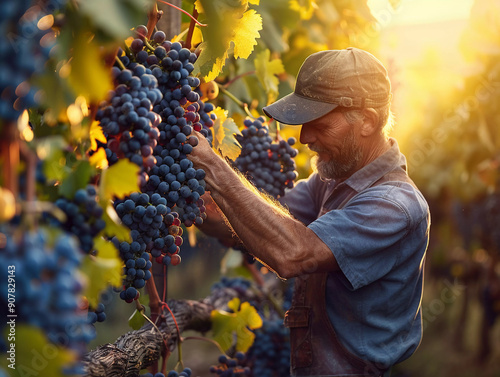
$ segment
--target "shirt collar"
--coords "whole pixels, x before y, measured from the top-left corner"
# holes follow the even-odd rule
[[[391,143],[391,148],[384,153],[369,164],[360,169],[346,180],[343,183],[349,186],[358,192],[360,192],[370,186],[389,172],[399,167],[407,171],[405,156],[400,151],[397,142],[394,138],[389,138],[389,142]]]

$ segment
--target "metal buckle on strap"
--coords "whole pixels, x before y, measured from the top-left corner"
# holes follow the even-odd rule
[[[284,324],[285,326],[290,328],[299,327],[307,327],[309,324],[309,319],[310,307],[292,307],[285,313]]]

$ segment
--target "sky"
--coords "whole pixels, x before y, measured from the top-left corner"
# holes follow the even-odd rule
[[[382,26],[388,26],[388,27],[405,24],[417,24],[453,20],[467,19],[469,15],[473,0],[401,0],[399,7],[394,11],[387,0],[369,0],[368,3],[375,15],[379,20]]]

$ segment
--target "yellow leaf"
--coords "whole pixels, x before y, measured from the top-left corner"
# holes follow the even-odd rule
[[[240,2],[235,0],[231,2],[226,0],[199,0],[204,13],[206,26],[202,31],[205,42],[200,46],[201,52],[199,57],[195,64],[194,75],[201,74],[207,82],[216,78],[222,70],[228,55],[232,42],[234,45],[234,53],[235,57],[247,58],[253,50],[262,27],[262,20],[260,15],[254,10],[247,10],[248,6],[248,1]]]
[[[279,80],[276,75],[283,73],[285,70],[283,64],[280,59],[276,59],[270,60],[270,50],[266,48],[266,50],[259,53],[256,57],[254,62],[256,70],[256,74],[260,82],[264,88],[267,94],[267,104],[274,102],[279,94],[278,90]]]
[[[290,0],[289,5],[290,9],[296,11],[300,14],[300,18],[304,20],[308,20],[313,16],[314,12],[318,7],[315,1],[313,0]]]
[[[260,1],[261,0],[248,0],[248,3],[255,5],[259,5]]]
[[[195,7],[198,13],[204,13],[203,7],[200,0],[196,0],[194,4]]]
[[[104,62],[99,53],[99,46],[93,41],[89,42],[87,37],[82,33],[76,35],[73,44],[79,48],[73,48],[73,56],[71,62],[71,67],[68,80],[74,92],[85,97],[88,103],[98,101],[103,99],[111,88],[111,78],[109,74],[109,70],[105,67]]]
[[[125,226],[121,224],[121,221],[116,212],[113,206],[109,200],[100,200],[100,204],[105,210],[103,214],[103,219],[106,223],[106,226],[104,230],[104,234],[111,238],[116,236],[119,241],[125,241],[130,243],[131,241],[130,229]]]
[[[238,22],[236,27],[237,29],[233,40],[234,44],[234,54],[235,58],[240,58],[247,59],[252,52],[254,47],[257,43],[256,39],[260,37],[259,31],[262,29],[262,18],[255,10],[251,9],[244,13],[242,18]]]
[[[227,303],[228,308],[235,312],[237,312],[240,306],[240,299],[236,297]]]
[[[83,259],[81,270],[86,275],[88,280],[84,294],[87,298],[91,306],[96,307],[98,303],[102,291],[111,286],[119,287],[122,283],[122,262],[118,255],[118,251],[110,241],[107,241],[101,237],[94,238],[94,246],[97,251],[97,256],[92,258],[88,255]]]
[[[228,112],[218,107],[214,111],[217,116],[217,119],[214,124],[213,131],[214,135],[213,148],[224,156],[234,161],[238,157],[241,152],[241,147],[234,137],[234,134],[241,134],[238,127],[232,118],[227,117]]]
[[[100,148],[88,158],[91,165],[99,169],[103,170],[108,168],[108,162],[106,154],[104,148]]]
[[[102,172],[101,177],[99,191],[102,195],[101,200],[107,201],[115,198],[122,198],[134,192],[139,191],[139,184],[138,175],[141,169],[137,165],[131,162],[127,159],[123,159]]]
[[[99,141],[103,143],[104,143],[108,142],[100,126],[98,121],[93,121],[90,127],[90,132],[91,150],[97,150],[97,141]]]
[[[233,337],[236,336],[236,350],[246,352],[252,344],[255,337],[254,333],[249,329],[256,329],[262,327],[262,320],[254,307],[247,302],[242,303],[240,309],[240,300],[235,298],[228,303],[228,307],[235,313],[231,313],[220,310],[215,310],[211,313],[213,337],[220,345],[225,350],[229,349],[233,344]]]
[[[227,118],[228,112],[228,111],[223,109],[219,107],[218,107],[212,112],[214,112],[217,118],[214,124],[213,130],[214,132],[214,142],[213,146],[216,151],[218,146],[223,141],[224,137],[224,130],[222,126],[222,125]]]

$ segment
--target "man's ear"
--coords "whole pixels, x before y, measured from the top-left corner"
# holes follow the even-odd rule
[[[367,109],[363,109],[363,114],[365,118],[362,126],[361,127],[361,135],[364,136],[370,136],[378,130],[379,116],[377,112],[372,108],[365,108]]]

